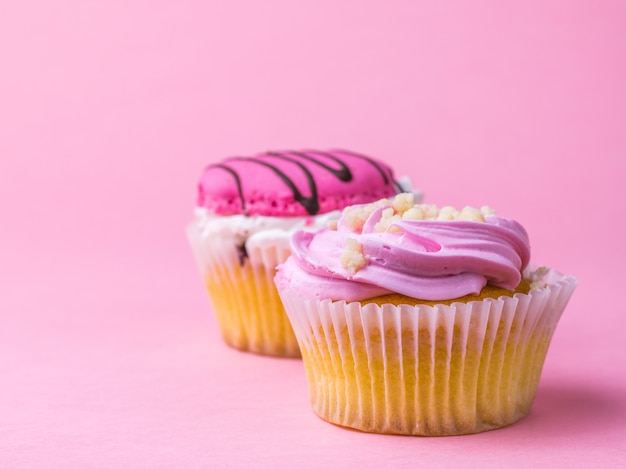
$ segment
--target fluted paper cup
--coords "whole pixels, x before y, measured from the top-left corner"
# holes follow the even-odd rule
[[[231,237],[203,236],[195,223],[187,228],[187,235],[211,301],[213,310],[223,339],[228,345],[241,350],[266,355],[289,357],[300,357],[298,344],[277,292],[273,279],[277,265],[285,261],[290,254],[289,247],[274,244],[247,246],[244,259]]]
[[[300,345],[309,386],[312,407],[319,416],[332,423],[368,432],[431,436],[454,435],[481,432],[512,424],[529,413],[550,341],[559,319],[577,284],[575,279],[551,270],[547,276],[548,285],[525,294],[447,305],[397,305],[306,299],[289,290],[282,290],[280,294]]]

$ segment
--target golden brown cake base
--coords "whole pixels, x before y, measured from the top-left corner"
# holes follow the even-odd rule
[[[308,381],[312,407],[319,416],[332,423],[368,432],[431,436],[454,435],[480,432],[508,425],[529,414],[549,344],[559,318],[575,286],[572,280],[526,294],[448,305],[368,304],[310,300],[300,298],[292,292],[280,292],[300,343]]]
[[[247,261],[244,265],[215,266],[205,280],[213,308],[222,337],[228,345],[241,350],[260,354],[285,357],[301,357],[297,341],[272,279],[273,271],[261,266],[252,267]]]
[[[388,303],[395,305],[405,304],[410,305],[425,305],[434,306],[439,304],[446,305],[450,305],[456,302],[467,303],[471,301],[481,301],[487,298],[497,299],[503,296],[511,297],[516,293],[528,293],[530,289],[530,284],[528,280],[522,279],[516,289],[512,291],[490,285],[486,285],[479,294],[471,294],[458,298],[447,300],[432,301],[414,298],[399,294],[391,294],[379,296],[361,301],[362,305],[373,303],[380,305]]]
[[[222,337],[227,344],[240,350],[259,354],[283,357],[301,357],[297,341],[280,299],[273,280],[278,265],[286,260],[291,253],[288,244],[282,243],[247,243],[244,248],[240,240],[234,239],[229,228],[224,234],[217,228],[207,231],[195,222],[188,227],[187,235],[209,296]]]

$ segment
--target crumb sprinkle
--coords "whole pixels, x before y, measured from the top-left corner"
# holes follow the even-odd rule
[[[340,263],[350,274],[354,274],[360,269],[367,265],[367,261],[363,253],[362,245],[354,238],[348,238],[346,241],[346,246],[340,257]]]
[[[370,215],[377,209],[383,206],[388,207],[383,210],[381,219],[375,225],[375,232],[400,231],[394,223],[399,220],[425,220],[450,221],[459,220],[463,221],[484,222],[486,217],[495,215],[494,210],[486,205],[480,208],[466,206],[461,211],[451,206],[444,206],[440,208],[433,204],[415,204],[413,193],[402,193],[397,195],[392,199],[382,199],[373,203],[347,207],[343,212],[343,218],[348,228],[355,233],[360,233]]]

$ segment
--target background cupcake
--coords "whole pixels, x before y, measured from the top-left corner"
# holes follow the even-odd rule
[[[373,158],[344,150],[316,151],[318,150],[268,152],[248,157],[232,157],[206,167],[199,182],[195,220],[187,227],[187,234],[211,300],[221,333],[226,343],[239,349],[263,354],[291,357],[300,356],[298,344],[273,283],[276,266],[286,260],[290,253],[289,236],[297,230],[315,230],[326,226],[329,221],[338,218],[340,209],[348,205],[372,201],[408,189],[408,182],[397,183],[389,166]]]
[[[392,199],[345,209],[336,229],[325,229],[317,233],[296,232],[292,241],[293,255],[280,268],[275,280],[301,347],[314,411],[332,423],[371,432],[419,435],[451,435],[480,432],[509,425],[529,413],[550,341],[560,317],[576,285],[576,280],[550,269],[529,267],[530,251],[527,233],[518,222],[496,216],[491,209],[455,208],[415,204],[411,194],[401,194]]]

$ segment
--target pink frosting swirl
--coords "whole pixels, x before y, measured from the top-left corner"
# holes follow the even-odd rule
[[[361,231],[352,231],[344,219],[340,220],[337,230],[325,229],[316,233],[298,231],[291,239],[292,257],[280,268],[275,280],[279,289],[294,288],[303,296],[338,300],[357,301],[389,293],[397,293],[420,299],[437,301],[457,298],[469,294],[477,294],[487,283],[510,290],[515,289],[521,280],[521,272],[529,262],[530,252],[528,236],[524,228],[516,221],[496,216],[487,216],[484,221],[396,220],[392,224],[396,229],[379,232],[374,228],[386,206],[372,212]],[[360,246],[366,265],[353,272],[347,270],[340,260],[349,239],[354,239]]]

